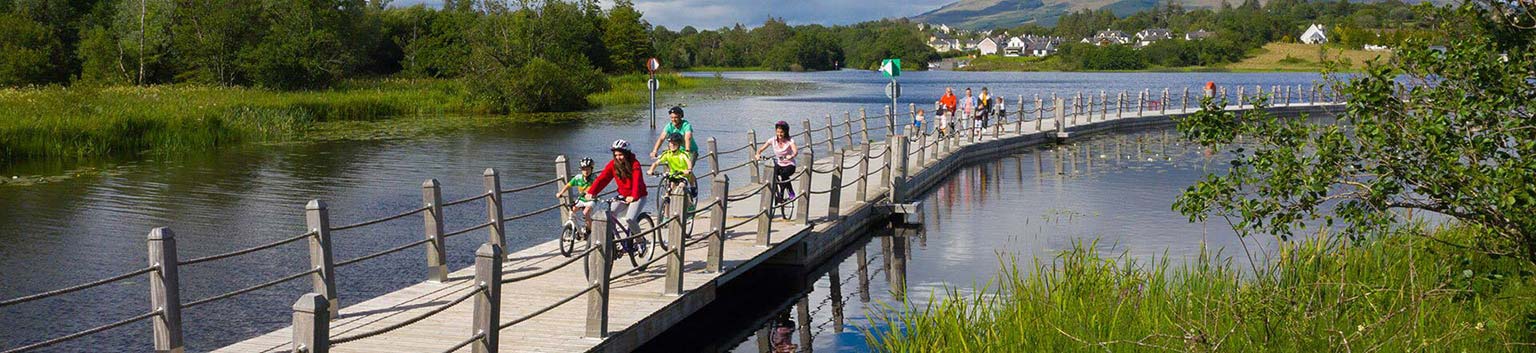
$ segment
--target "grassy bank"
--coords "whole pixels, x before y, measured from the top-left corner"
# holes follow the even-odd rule
[[[769,68],[761,66],[740,67],[722,66],[698,66],[694,67],[685,68],[684,71],[693,72],[721,72],[744,71],[771,71]]]
[[[1243,274],[1244,265],[1206,259],[1175,267],[1166,262],[1141,263],[1123,256],[1107,258],[1085,243],[1047,263],[1036,262],[1031,272],[1010,263],[993,287],[976,296],[950,298],[913,312],[887,315],[877,326],[898,327],[899,331],[871,332],[869,342],[883,352],[973,351],[978,352],[1047,351],[1177,351],[1394,352],[1417,351],[1472,352],[1530,351],[1536,339],[1536,284],[1531,263],[1508,256],[1496,256],[1402,232],[1363,244],[1326,246],[1314,240],[1282,246],[1279,259],[1255,275]],[[1476,229],[1454,228],[1435,232],[1433,236],[1455,244],[1474,244]]]
[[[282,141],[308,137],[310,131],[321,130],[324,137],[346,136],[329,125],[386,129],[399,117],[486,114],[490,109],[472,100],[462,82],[454,80],[410,79],[350,80],[328,90],[284,92],[243,88],[192,86],[123,87],[60,87],[0,89],[0,143],[0,167],[27,160],[80,160],[106,156],[129,156],[147,152],[170,153],[201,150],[239,143]],[[611,77],[612,90],[588,96],[595,105],[610,108],[641,104],[648,100],[642,75]],[[761,85],[709,78],[686,78],[679,75],[660,76],[666,94],[684,94],[697,90],[715,90],[723,87]],[[570,121],[582,115],[569,113],[553,119],[549,114],[520,114],[507,117],[514,122]],[[350,135],[366,138],[377,134],[363,131]]]
[[[1379,58],[1383,60],[1391,58],[1392,53],[1345,49],[1336,47],[1294,43],[1269,43],[1263,47],[1255,50],[1246,58],[1239,62],[1220,66],[1235,71],[1319,71],[1324,67],[1323,60],[1341,62],[1343,70],[1363,70],[1367,61]]]

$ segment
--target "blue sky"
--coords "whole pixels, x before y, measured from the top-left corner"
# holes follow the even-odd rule
[[[847,24],[876,19],[912,16],[932,10],[955,0],[866,0],[858,1],[836,0],[829,1],[803,0],[633,0],[637,8],[644,13],[645,19],[655,25],[663,25],[675,31],[689,24],[701,29],[712,29],[739,23],[754,27],[761,24],[767,17],[782,17],[792,24]],[[442,0],[394,0],[395,6],[406,6],[422,3],[433,5],[440,4]],[[611,1],[605,1],[605,5],[611,5]]]

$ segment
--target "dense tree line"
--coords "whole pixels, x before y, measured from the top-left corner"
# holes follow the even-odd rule
[[[1366,44],[1396,46],[1412,38],[1428,37],[1411,5],[1397,0],[1368,3],[1342,1],[1272,0],[1262,4],[1256,0],[1246,0],[1236,6],[1224,2],[1219,8],[1187,10],[1178,1],[1168,1],[1152,9],[1120,17],[1109,9],[1085,10],[1062,16],[1054,28],[1029,24],[1009,29],[1009,33],[1017,35],[1028,34],[1061,36],[1069,41],[1090,37],[1103,30],[1112,29],[1132,35],[1143,29],[1166,28],[1177,34],[1203,30],[1215,32],[1217,37],[1198,41],[1169,40],[1157,41],[1136,51],[1116,46],[1065,45],[1061,51],[1063,63],[1070,68],[1096,70],[1139,69],[1154,65],[1167,67],[1202,66],[1240,61],[1250,51],[1271,42],[1296,42],[1300,34],[1311,24],[1325,24],[1333,45],[1356,49]]]
[[[871,69],[877,67],[883,58],[902,58],[906,70],[925,70],[927,62],[938,59],[938,54],[926,44],[927,34],[917,29],[915,24],[902,20],[886,20],[866,22],[852,25],[831,27],[816,25],[789,26],[783,19],[770,18],[758,27],[749,29],[740,24],[714,30],[699,30],[691,26],[675,31],[659,26],[655,31],[656,47],[663,62],[674,68],[682,68],[706,66],[743,67],[759,66],[777,70],[828,70],[842,68]]]

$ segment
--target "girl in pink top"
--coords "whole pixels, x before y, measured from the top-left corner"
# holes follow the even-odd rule
[[[792,199],[796,196],[789,181],[797,169],[794,159],[798,156],[798,148],[790,136],[789,125],[786,121],[780,121],[775,124],[776,136],[768,140],[756,151],[756,155],[761,156],[764,151],[772,148],[774,155],[774,172],[776,176],[777,186],[782,190],[788,191],[784,199]]]

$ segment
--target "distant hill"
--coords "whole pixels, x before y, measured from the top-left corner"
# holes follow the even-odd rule
[[[967,29],[987,29],[1012,27],[1027,23],[1035,23],[1047,26],[1054,25],[1060,15],[1084,9],[1092,10],[1109,9],[1119,16],[1125,16],[1158,6],[1160,0],[960,0],[931,11],[912,17],[913,21],[935,24],[945,24],[953,27]],[[1186,9],[1209,8],[1219,7],[1222,0],[1184,0],[1183,5]],[[1242,0],[1229,0],[1233,5],[1242,4]],[[1436,3],[1444,3],[1456,0],[1432,0]]]

